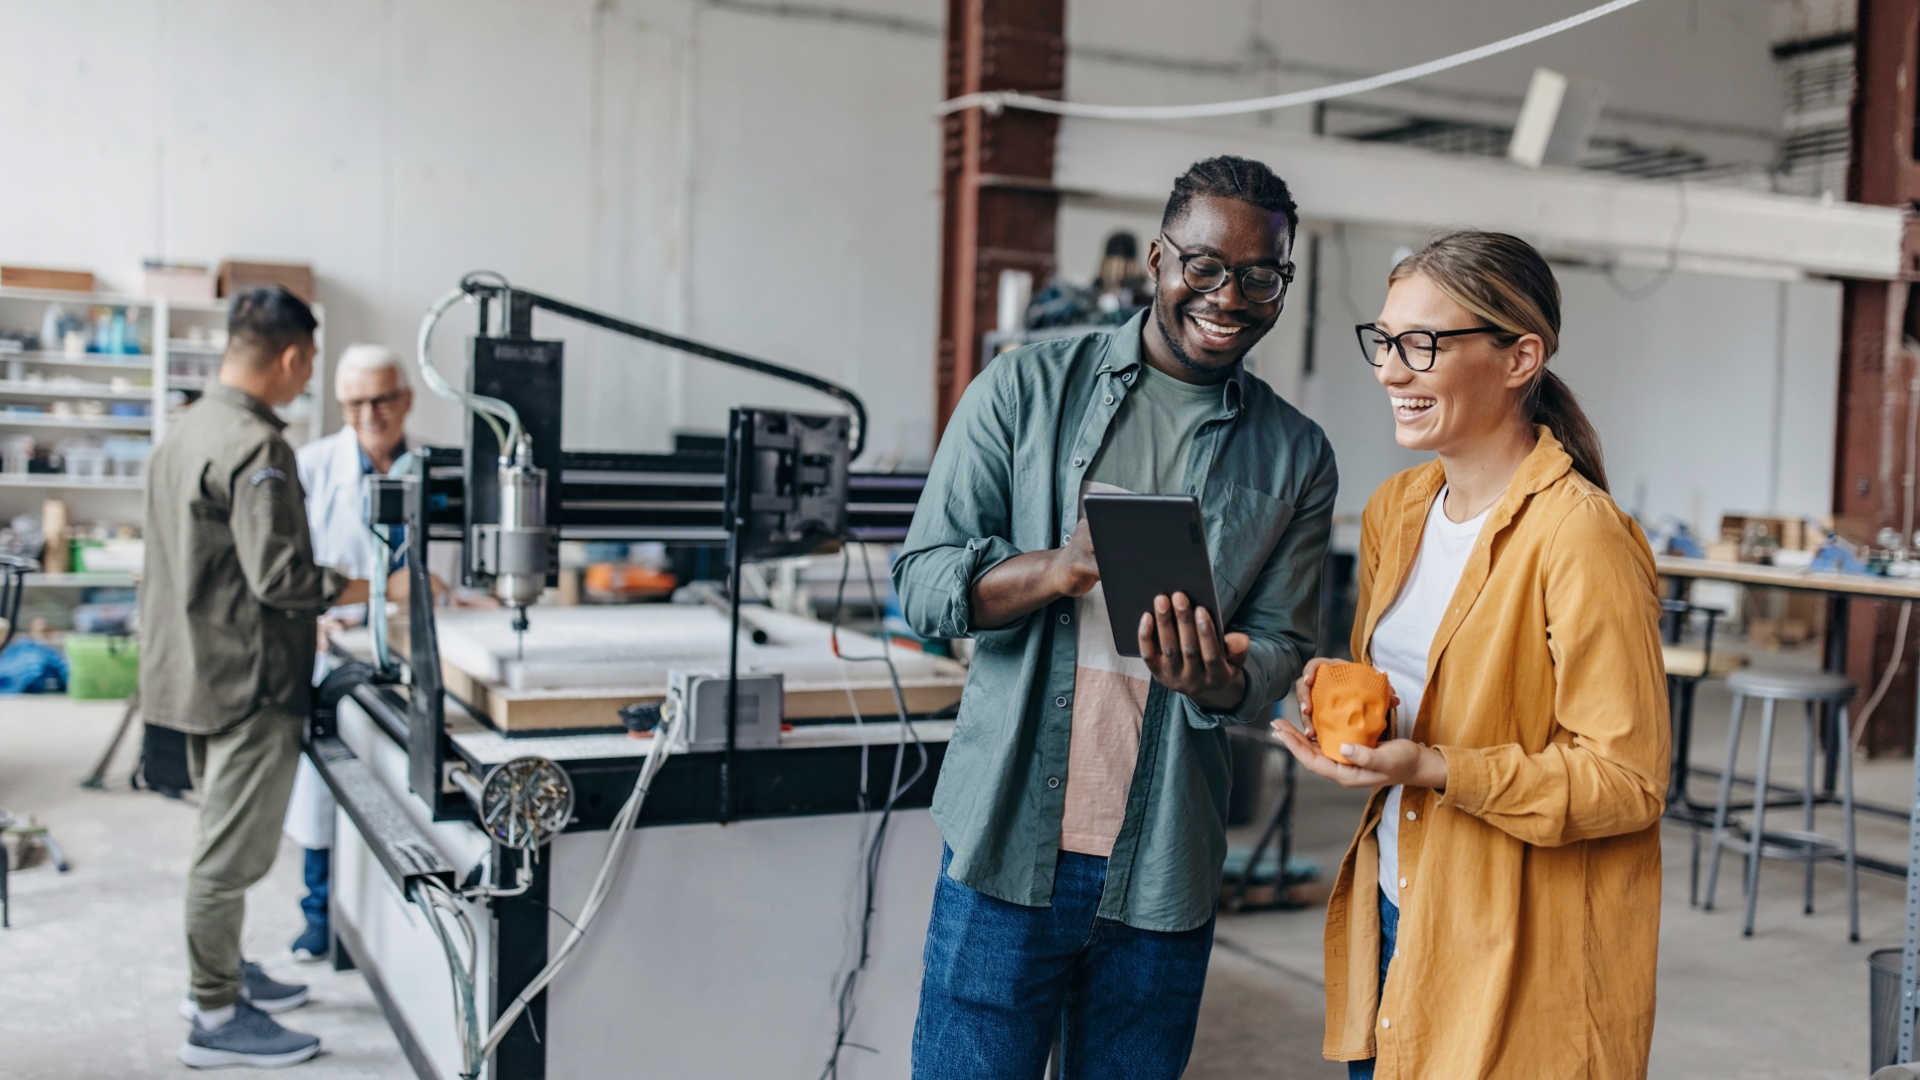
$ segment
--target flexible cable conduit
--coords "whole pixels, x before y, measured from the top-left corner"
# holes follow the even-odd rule
[[[493,397],[466,393],[453,387],[436,370],[431,361],[431,338],[434,327],[447,309],[469,295],[463,288],[455,288],[432,305],[423,319],[418,335],[417,348],[418,365],[429,388],[439,395],[458,403],[482,417],[492,429],[497,441],[503,462],[519,443],[521,424],[517,412],[511,404]],[[503,431],[500,420],[505,420],[509,427]]]

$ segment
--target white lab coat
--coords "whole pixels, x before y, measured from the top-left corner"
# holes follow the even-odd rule
[[[344,427],[339,431],[304,445],[296,453],[299,477],[306,494],[306,505],[316,563],[338,569],[352,579],[370,579],[376,558],[373,539],[364,521],[361,495],[362,463],[357,437],[351,428]]]
[[[362,516],[361,479],[363,475],[357,436],[349,426],[305,445],[295,451],[299,476],[306,495],[306,506],[316,564],[332,566],[353,579],[369,579],[377,561],[373,541]],[[301,755],[283,829],[286,835],[305,849],[331,848],[334,838],[335,800],[309,759]],[[316,684],[333,665],[330,656],[316,655],[314,678]]]

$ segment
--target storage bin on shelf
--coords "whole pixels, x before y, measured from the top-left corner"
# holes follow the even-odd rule
[[[119,699],[131,695],[138,684],[138,639],[130,636],[85,634],[66,634],[64,645],[70,669],[68,684],[69,696],[76,699]]]

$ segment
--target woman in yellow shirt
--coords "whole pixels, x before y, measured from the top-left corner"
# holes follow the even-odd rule
[[[1545,369],[1558,344],[1561,296],[1549,266],[1529,244],[1506,234],[1464,231],[1442,237],[1394,267],[1380,318],[1357,332],[1391,402],[1399,445],[1435,453],[1437,459],[1394,476],[1372,494],[1363,516],[1353,656],[1386,672],[1400,703],[1398,726],[1375,748],[1343,744],[1341,765],[1291,724],[1276,720],[1276,731],[1308,769],[1348,786],[1375,789],[1337,878],[1326,925],[1327,1058],[1349,1062],[1349,1077],[1434,1080],[1645,1077],[1653,1021],[1661,878],[1659,824],[1667,778],[1668,731],[1654,564],[1643,534],[1608,496],[1599,439],[1564,383]],[[1308,718],[1316,659],[1295,688]]]

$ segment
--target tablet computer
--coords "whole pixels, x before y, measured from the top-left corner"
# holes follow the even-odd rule
[[[1184,592],[1196,606],[1206,608],[1221,633],[1220,612],[1198,499],[1189,495],[1102,494],[1086,494],[1083,503],[1117,652],[1126,657],[1139,657],[1138,630],[1141,615],[1152,611],[1155,596]]]

